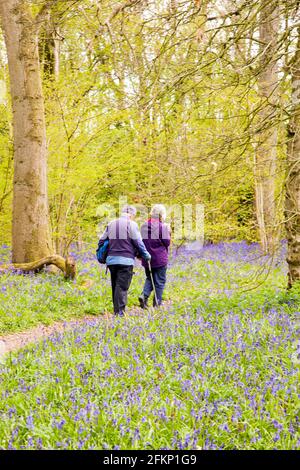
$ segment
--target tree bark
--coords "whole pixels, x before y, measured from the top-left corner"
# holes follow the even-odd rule
[[[277,127],[273,123],[277,113],[276,109],[278,98],[277,88],[278,78],[277,62],[275,57],[279,24],[279,14],[277,1],[261,0],[260,27],[259,25],[261,68],[258,84],[261,101],[260,122],[261,129],[258,148],[256,153],[255,178],[256,210],[258,228],[261,247],[265,253],[272,253],[276,246],[278,239],[278,235],[276,231],[275,179],[276,170],[277,144]]]
[[[47,189],[47,158],[44,108],[38,51],[38,24],[34,19],[25,0],[0,0],[0,14],[7,52],[9,69],[13,116],[14,147],[13,214],[12,245],[12,254],[13,262],[22,263],[49,256],[51,252],[51,240],[50,236]]]
[[[39,54],[40,64],[43,71],[44,76],[48,79],[53,79],[57,80],[59,75],[60,61],[60,42],[57,36],[57,28],[54,23],[51,12],[50,11],[47,17],[45,18],[43,26],[40,30],[39,37]]]
[[[291,66],[291,78],[292,90],[290,119],[288,129],[287,164],[286,190],[285,211],[285,222],[288,246],[287,263],[288,261],[288,287],[290,288],[296,281],[300,281],[300,28],[298,28],[298,38],[296,51]]]
[[[8,265],[4,265],[0,266],[0,274],[9,270],[15,270],[25,272],[37,272],[44,268],[45,266],[54,265],[58,268],[63,272],[66,279],[74,279],[76,276],[76,264],[74,258],[70,257],[70,256],[65,259],[58,255],[54,255],[29,263],[20,263],[22,264],[15,263]]]

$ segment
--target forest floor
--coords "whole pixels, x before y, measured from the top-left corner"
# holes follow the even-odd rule
[[[182,251],[170,257],[164,307],[142,311],[137,305],[144,279],[143,268],[136,266],[128,297],[128,314],[125,318],[113,317],[112,312],[110,279],[94,259],[93,250],[75,254],[79,274],[75,281],[65,281],[62,276],[5,273],[0,276],[0,337],[3,353],[0,362],[0,449],[275,449],[300,449],[299,412],[299,359],[296,352],[299,337],[300,303],[300,290],[298,286],[286,292],[285,244],[276,259],[269,260],[261,254],[256,244],[226,243],[205,247],[197,253]],[[0,265],[10,258],[9,250],[0,248]]]

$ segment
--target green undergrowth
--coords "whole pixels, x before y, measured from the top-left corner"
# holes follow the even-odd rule
[[[26,275],[6,274],[0,276],[0,334],[22,331],[40,324],[49,325],[55,321],[65,321],[90,315],[100,316],[112,310],[111,294],[109,274],[105,275],[105,269],[93,263],[87,264],[79,263],[79,275],[75,281],[65,281],[62,276],[47,273]],[[285,290],[286,277],[278,267],[270,271],[267,278],[259,266],[249,264],[200,260],[196,258],[189,263],[175,263],[168,269],[168,281],[164,299],[179,308],[189,306],[196,309],[209,309],[213,311],[236,311],[255,308],[270,309],[279,306],[291,314],[300,302],[300,289],[296,288],[289,292]],[[142,267],[136,267],[128,298],[128,311],[138,305],[137,298],[141,291],[144,275]]]
[[[270,270],[267,279],[261,265],[222,255],[222,260],[193,257],[172,261],[168,274],[164,308],[140,311],[135,308],[144,278],[142,268],[136,268],[129,294],[128,310],[135,315],[96,322],[91,319],[67,332],[57,334],[3,358],[0,367],[0,448],[7,449],[300,449],[299,420],[299,359],[297,355],[300,290],[298,285],[288,292],[285,288],[286,277],[282,265]],[[47,274],[24,276],[8,274],[1,276],[0,307],[0,331],[4,333],[27,329],[34,325],[90,315],[98,316],[111,309],[110,277],[93,262],[79,262],[79,273],[76,282],[65,282],[62,277]]]

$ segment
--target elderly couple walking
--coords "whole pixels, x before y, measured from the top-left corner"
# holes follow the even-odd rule
[[[112,294],[114,309],[114,314],[118,316],[124,316],[125,309],[127,302],[127,295],[132,279],[135,257],[142,258],[142,264],[145,269],[146,278],[142,292],[139,298],[139,303],[142,308],[147,308],[148,304],[148,300],[153,288],[152,280],[153,280],[156,295],[154,297],[153,306],[160,305],[162,301],[162,297],[166,281],[166,275],[168,260],[168,250],[170,243],[170,231],[168,225],[164,223],[166,215],[166,210],[163,205],[159,204],[152,208],[150,219],[143,224],[140,233],[137,223],[133,220],[136,214],[136,210],[134,206],[125,206],[122,211],[120,218],[109,223],[99,240],[100,247],[108,240],[108,249],[106,263],[110,271],[111,277]],[[150,263],[151,270],[148,268]]]

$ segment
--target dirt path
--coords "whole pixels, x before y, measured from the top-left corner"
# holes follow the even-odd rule
[[[70,330],[80,325],[91,321],[96,323],[113,319],[114,315],[106,313],[99,316],[88,315],[83,317],[65,321],[64,322],[60,321],[55,322],[48,326],[40,325],[22,332],[18,332],[0,336],[0,359],[10,352],[18,350],[28,345],[36,342],[48,337],[53,334]],[[129,316],[139,316],[145,312],[138,307],[134,307],[126,314]],[[170,301],[166,301],[160,308],[164,309],[172,303]]]
[[[91,315],[62,322],[60,321],[55,322],[48,326],[40,325],[22,332],[13,333],[0,336],[0,359],[10,352],[18,350],[28,345],[41,340],[53,334],[70,330],[80,325],[91,321],[96,323],[98,322],[110,320],[115,316],[107,313],[99,316],[93,316]],[[137,307],[133,307],[128,313],[127,315],[132,316],[140,315],[143,311]]]
[[[81,324],[87,323],[88,321],[98,322],[112,318],[112,315],[103,315],[96,317],[91,315],[63,322],[58,321],[48,326],[40,325],[22,332],[13,333],[0,336],[0,358],[12,351],[15,351],[40,340],[46,338],[52,334],[70,330]]]

